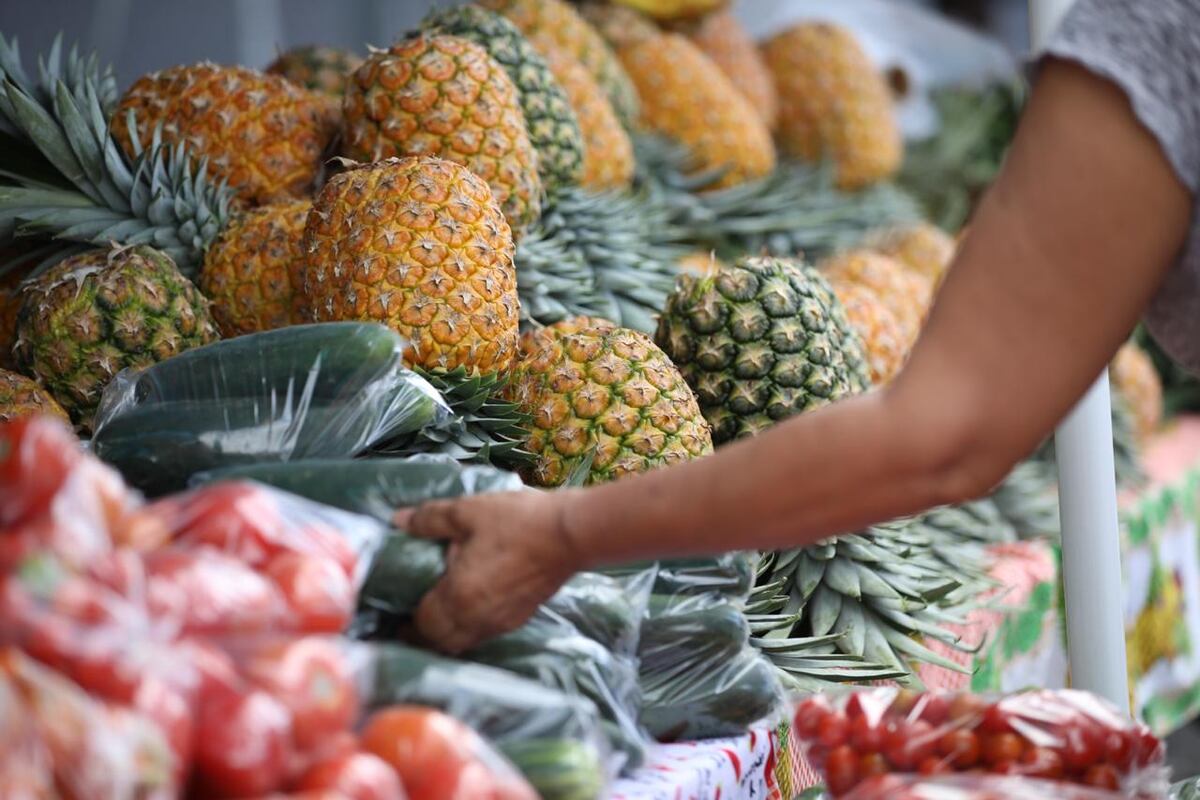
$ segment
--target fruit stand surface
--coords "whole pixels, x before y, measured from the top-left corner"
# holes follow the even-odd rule
[[[1145,455],[1148,486],[1122,498],[1123,569],[1125,584],[1125,612],[1133,708],[1160,736],[1171,732],[1200,713],[1200,502],[1200,421],[1199,417],[1179,420],[1152,443]],[[992,546],[992,575],[998,587],[956,632],[980,649],[972,656],[932,643],[936,651],[964,666],[965,674],[924,664],[918,672],[929,688],[983,692],[1020,690],[1031,686],[1057,688],[1067,685],[1068,675],[1062,623],[1058,547],[1049,541],[1030,541]],[[789,740],[785,724],[777,730],[761,727],[740,738],[660,746],[641,768],[615,785],[609,800],[789,800],[820,780]]]

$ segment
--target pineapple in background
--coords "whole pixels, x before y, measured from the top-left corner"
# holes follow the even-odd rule
[[[630,188],[635,170],[635,160],[632,141],[622,125],[606,95],[585,67],[565,52],[550,50],[544,56],[554,76],[566,93],[575,112],[583,139],[583,170],[580,182],[582,187],[595,191],[621,190]]]
[[[1164,409],[1162,381],[1149,355],[1134,343],[1128,342],[1119,349],[1110,366],[1110,377],[1113,387],[1133,418],[1136,438],[1144,446],[1162,425]]]
[[[755,42],[733,13],[721,10],[697,19],[676,23],[671,29],[683,34],[717,65],[755,109],[769,129],[774,130],[778,122],[778,97],[772,76]]]
[[[544,57],[553,52],[562,53],[584,66],[604,92],[619,118],[627,128],[633,127],[639,117],[639,101],[638,92],[615,55],[597,31],[563,0],[481,0],[480,4],[489,9],[501,13],[518,27]]]
[[[212,304],[212,314],[223,335],[227,337],[285,327],[296,316],[293,306],[297,303],[290,276],[293,265],[303,260],[302,238],[307,217],[312,205],[309,200],[297,200],[286,203],[262,206],[235,217],[207,251],[198,286]]]
[[[893,258],[909,269],[927,278],[935,288],[940,284],[956,253],[957,245],[955,239],[936,226],[926,222],[886,229],[869,234],[864,244],[870,248]]]
[[[578,120],[569,98],[544,59],[513,24],[500,15],[473,4],[434,12],[421,24],[426,30],[464,38],[484,48],[504,69],[515,86],[531,142],[537,152],[538,170],[542,185],[548,193],[579,184],[583,173],[584,143]]]
[[[22,272],[14,270],[0,276],[0,369],[8,369],[15,366],[12,353],[12,348],[16,340],[16,322],[21,300],[20,295],[20,285],[24,276]]]
[[[88,428],[105,385],[123,368],[148,366],[196,346],[211,343],[219,338],[205,299],[168,256],[147,246],[128,248],[94,249],[66,259],[30,281],[23,293],[14,352],[20,371],[37,379],[80,427]]]
[[[206,159],[213,177],[226,181],[241,200],[253,204],[304,196],[312,190],[320,172],[322,155],[337,130],[328,102],[278,75],[268,75],[246,68],[201,64],[174,67],[142,77],[123,95],[112,116],[112,134],[132,160],[159,127],[167,143],[185,143],[195,159]],[[136,125],[136,131],[129,128],[130,117]]]
[[[845,310],[847,319],[862,341],[866,359],[869,366],[872,385],[881,386],[889,382],[901,370],[907,355],[906,339],[903,328],[893,313],[879,298],[876,293],[864,286],[843,281],[832,281],[831,285],[837,298]]]
[[[301,46],[284,51],[264,71],[269,74],[280,75],[298,86],[321,94],[341,99],[348,76],[361,65],[363,57],[349,51],[323,46]]]
[[[663,21],[691,18],[719,12],[728,5],[728,0],[612,0],[617,4],[631,8],[655,18]]]
[[[486,181],[514,232],[521,232],[539,217],[542,189],[538,174],[538,159],[527,131],[516,88],[502,67],[483,48],[459,37],[422,33],[400,41],[387,50],[372,53],[348,82],[343,107],[345,153],[358,161],[376,161],[398,156],[436,157],[459,163]]]
[[[680,369],[696,396],[717,445],[762,432],[779,421],[866,390],[870,383],[861,341],[849,323],[829,284],[815,269],[797,261],[767,257],[746,257],[708,277],[681,276],[662,313],[655,340]]]
[[[65,422],[70,422],[68,415],[47,391],[36,382],[27,377],[4,369],[0,369],[0,423],[10,421],[34,414],[47,414],[58,418]]]
[[[509,390],[512,401],[530,416],[530,438],[526,446],[536,461],[523,471],[525,479],[538,486],[561,486],[589,455],[593,456],[586,482],[594,484],[701,457],[712,451],[712,439],[696,400],[677,368],[646,335],[602,320],[575,318],[524,334]]]
[[[859,249],[837,254],[821,262],[819,266],[823,274],[832,281],[864,286],[874,292],[882,304],[891,311],[900,325],[906,354],[915,342],[932,301],[932,287],[928,279],[905,268],[896,260],[874,251]]]
[[[332,177],[314,201],[304,234],[304,260],[295,264],[292,280],[312,321],[364,320],[385,323],[409,339],[408,364],[433,369],[502,372],[510,366],[518,347],[518,306],[512,233],[486,182],[458,163],[435,158],[413,157],[356,165]]]
[[[836,165],[838,186],[853,190],[890,177],[900,168],[903,157],[903,145],[889,86],[849,30],[826,23],[800,23],[768,39],[762,49],[780,98],[778,138],[785,153],[810,161],[829,159]]]
[[[728,266],[711,252],[695,251],[685,255],[677,261],[680,272],[687,273],[701,277],[713,274]]]

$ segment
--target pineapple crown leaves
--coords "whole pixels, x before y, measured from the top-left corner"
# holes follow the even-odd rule
[[[58,92],[58,87],[61,83],[80,104],[90,91],[96,95],[105,117],[109,115],[117,103],[119,93],[113,71],[109,64],[101,68],[97,55],[93,53],[85,58],[80,55],[77,47],[73,46],[63,60],[61,33],[56,36],[48,53],[38,61],[38,81],[31,80],[23,69],[18,42],[15,37],[9,40],[0,33],[0,82],[10,83],[21,89],[43,107],[51,106]],[[0,132],[19,138],[23,132],[11,124],[13,114],[4,94],[0,94]]]

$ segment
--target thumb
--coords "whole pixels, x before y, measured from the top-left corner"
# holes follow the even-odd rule
[[[471,645],[473,640],[471,634],[460,625],[454,612],[455,606],[453,600],[452,575],[443,577],[424,597],[418,606],[415,616],[415,621],[419,634],[438,650],[454,655],[461,653]]]
[[[392,521],[398,528],[415,537],[444,540],[457,541],[469,532],[462,523],[458,502],[451,500],[428,501],[416,507],[396,510]]]

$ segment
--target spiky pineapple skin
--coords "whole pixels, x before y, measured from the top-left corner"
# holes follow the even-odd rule
[[[828,158],[835,162],[839,186],[852,190],[890,177],[899,169],[903,155],[903,143],[889,90],[884,79],[849,30],[828,23],[818,22],[797,24],[769,39],[762,48],[780,98],[778,137],[786,154],[812,161]]]
[[[371,54],[348,84],[343,104],[345,152],[358,161],[373,161],[400,156],[433,156],[461,164],[486,181],[514,231],[519,232],[539,217],[542,187],[538,175],[537,156],[526,129],[516,88],[501,65],[489,56],[485,49],[460,37],[423,33],[401,40],[387,50]]]
[[[324,46],[310,45],[290,49],[282,53],[265,69],[266,73],[279,75],[308,90],[339,98],[343,95],[345,83],[349,75],[359,67],[364,58],[347,50]]]
[[[936,226],[926,222],[877,231],[869,235],[866,240],[867,246],[895,259],[911,270],[928,278],[934,286],[939,285],[955,254],[957,246],[955,239]]]
[[[717,15],[728,5],[728,0],[613,0],[618,4],[632,8],[661,20],[675,20],[696,17],[710,14]]]
[[[916,340],[932,300],[932,284],[924,276],[905,269],[897,260],[872,250],[856,249],[836,254],[820,263],[820,270],[831,280],[863,286],[873,291],[886,308],[890,310],[900,324],[904,339],[904,352],[908,352]]]
[[[0,423],[7,422],[36,414],[48,414],[69,423],[69,416],[47,391],[30,378],[5,369],[0,369]]]
[[[17,339],[17,319],[21,301],[20,285],[25,276],[24,271],[14,269],[0,276],[0,369],[14,369],[16,365],[12,351]]]
[[[504,69],[516,87],[529,136],[537,154],[539,176],[546,191],[550,192],[578,184],[582,176],[584,143],[578,120],[566,93],[555,78],[546,61],[513,24],[501,15],[473,4],[433,12],[422,24],[425,28],[464,38],[484,48]]]
[[[502,14],[515,24],[544,56],[555,50],[564,53],[583,65],[606,94],[619,118],[626,127],[633,127],[640,115],[638,92],[615,55],[597,31],[563,0],[480,0],[480,5]]]
[[[1163,417],[1163,388],[1161,379],[1149,355],[1134,343],[1128,342],[1119,349],[1111,364],[1110,378],[1116,390],[1124,400],[1134,420],[1134,426],[1138,440],[1143,444],[1149,441],[1161,426]]]
[[[712,451],[711,435],[693,395],[677,369],[648,336],[602,320],[575,318],[522,335],[519,357],[509,387],[513,401],[531,417],[528,448],[536,461],[522,472],[526,480],[540,486],[560,486],[589,454],[594,452],[587,483],[599,483],[704,456]]]
[[[904,330],[892,312],[873,291],[864,286],[844,281],[832,281],[831,285],[837,298],[845,310],[847,319],[851,326],[859,335],[870,370],[871,380],[874,385],[879,386],[886,384],[898,373],[905,361],[907,353]]]
[[[680,369],[713,429],[713,441],[717,445],[759,433],[783,419],[868,389],[868,370],[860,341],[828,284],[815,269],[800,262],[767,257],[746,257],[708,277],[681,276],[662,313],[655,340]]]
[[[545,54],[546,60],[556,79],[563,88],[575,113],[583,138],[583,168],[580,182],[583,187],[597,191],[618,190],[627,189],[631,185],[636,165],[632,142],[607,97],[585,67],[565,52],[551,50]]]
[[[104,387],[121,369],[143,367],[220,338],[204,297],[165,254],[143,245],[128,249],[92,250],[66,259],[27,283],[18,320],[18,339],[14,352],[21,371],[36,378],[69,414],[73,422],[87,428]]]
[[[261,206],[234,217],[207,252],[201,273],[199,286],[204,295],[212,301],[212,314],[224,337],[229,337],[284,327],[292,322],[296,301],[291,279],[292,265],[303,260],[303,232],[312,201],[296,200],[291,202]]]
[[[732,186],[767,175],[775,168],[776,156],[769,130],[749,102],[710,59],[682,35],[667,33],[620,48],[621,59],[643,98],[643,118],[649,127],[686,145],[702,171],[724,169],[724,174],[708,188],[716,189]]]
[[[427,369],[504,371],[516,356],[519,313],[513,257],[515,248],[510,230],[486,182],[461,165],[437,158],[413,157],[360,165],[332,177],[314,201],[304,232],[304,261],[297,264],[291,280],[311,321],[368,320],[386,324],[410,339],[407,362]]]
[[[754,40],[735,15],[727,11],[718,11],[698,19],[679,23],[676,30],[685,35],[716,64],[757,111],[770,130],[777,127],[779,102],[773,78]]]
[[[211,173],[234,188],[240,198],[252,204],[305,196],[313,187],[320,171],[321,157],[336,130],[336,119],[331,115],[329,104],[313,93],[299,87],[279,75],[267,75],[244,67],[201,64],[174,67],[142,77],[123,95],[111,120],[113,134],[127,153],[135,152],[127,119],[132,112],[140,141],[144,146],[157,126],[161,126],[165,142],[186,142],[195,158],[206,158]]]

